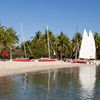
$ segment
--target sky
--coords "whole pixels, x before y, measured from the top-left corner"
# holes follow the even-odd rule
[[[0,0],[0,22],[2,26],[11,27],[15,28],[13,29],[17,32],[17,36],[18,34],[21,42],[22,40],[22,35],[21,28],[20,24],[22,23],[24,38],[25,36],[25,40],[28,40],[35,36],[35,32],[39,30],[40,31],[44,34],[46,26],[48,25],[49,29],[53,32],[54,35],[59,35],[62,30],[70,39],[71,39],[77,31],[82,33],[84,29],[85,28],[88,32],[90,29],[94,32],[96,32],[100,33],[100,0]]]

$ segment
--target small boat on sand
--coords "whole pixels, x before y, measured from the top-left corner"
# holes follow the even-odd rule
[[[85,29],[84,30],[82,40],[81,46],[79,54],[79,59],[70,59],[69,62],[72,63],[77,63],[90,64],[96,64],[96,59],[95,61],[96,57],[96,50],[94,38],[92,33],[90,29],[89,34],[87,33]]]
[[[46,58],[42,58],[37,60],[39,61],[37,62],[54,62],[58,60],[56,59]]]
[[[26,59],[12,59],[12,61],[19,62],[31,62],[36,60]]]

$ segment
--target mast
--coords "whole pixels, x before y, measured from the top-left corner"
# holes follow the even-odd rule
[[[76,50],[75,59],[77,59],[78,51],[78,39],[77,37],[76,44]],[[76,35],[78,32],[78,25],[76,28]]]
[[[21,31],[23,39],[23,43],[24,47],[25,58],[27,58],[25,46],[25,40],[23,32],[22,22],[20,25],[21,27]]]
[[[48,25],[47,27],[47,37],[48,49],[48,56],[50,59],[50,49],[49,38]]]
[[[77,41],[76,46],[77,44],[76,51],[75,59],[77,59],[78,51],[78,40],[79,39],[77,39],[76,43]]]

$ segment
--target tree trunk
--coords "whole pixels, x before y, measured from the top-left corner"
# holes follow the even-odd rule
[[[10,60],[12,60],[12,50],[10,50]]]

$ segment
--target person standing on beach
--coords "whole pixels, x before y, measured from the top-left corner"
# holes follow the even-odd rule
[[[2,52],[3,60],[6,60],[4,59],[8,56],[8,52],[5,50]]]

